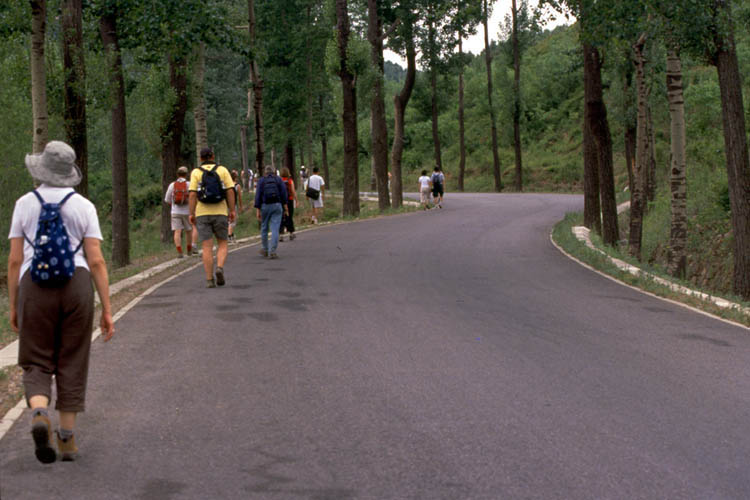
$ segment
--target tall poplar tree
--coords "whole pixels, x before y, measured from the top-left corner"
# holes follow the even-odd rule
[[[493,165],[494,187],[496,192],[502,191],[503,187],[500,165],[498,146],[497,133],[496,115],[493,103],[492,64],[492,53],[489,41],[489,30],[488,26],[491,10],[488,0],[483,0],[483,17],[485,56],[485,61],[487,76],[488,105],[489,109],[491,124],[491,140],[493,159]]]
[[[342,124],[344,140],[343,197],[343,215],[348,216],[355,216],[359,214],[359,181],[358,158],[357,112],[355,75],[349,66],[348,52],[351,33],[348,6],[347,0],[336,0],[336,13],[337,25],[336,30],[339,61],[339,77],[341,81],[343,106],[342,117]]]
[[[37,154],[42,152],[48,141],[48,119],[46,91],[45,49],[46,27],[46,0],[30,0],[32,20],[31,41],[31,84],[33,127],[33,144],[32,151]]]
[[[64,110],[63,114],[67,139],[76,154],[76,162],[82,174],[82,179],[76,189],[84,196],[88,196],[88,153],[86,123],[86,85],[82,19],[82,0],[63,0],[61,22],[62,28],[64,80]]]
[[[127,140],[127,129],[124,75],[118,35],[118,24],[119,8],[116,0],[108,0],[102,7],[100,14],[100,34],[108,58],[111,107],[111,150],[112,172],[112,262],[115,268],[130,264],[129,214]]]
[[[750,301],[750,159],[747,140],[741,79],[734,34],[731,5],[730,0],[714,0],[713,7],[716,23],[713,40],[715,48],[712,60],[717,69],[721,98],[726,160],[734,244],[733,292]]]
[[[391,151],[391,165],[392,171],[391,186],[392,208],[400,208],[403,202],[402,159],[404,148],[405,124],[405,113],[413,91],[416,79],[416,30],[419,18],[420,9],[419,0],[400,1],[396,16],[401,20],[389,42],[389,48],[406,59],[407,63],[406,76],[401,89],[393,98],[394,106],[394,133]]]
[[[466,64],[466,59],[463,49],[463,42],[467,37],[475,34],[478,25],[482,18],[482,5],[481,0],[454,0],[452,7],[451,23],[450,28],[457,38],[457,53],[455,57],[458,74],[458,114],[459,136],[459,157],[458,190],[464,192],[464,182],[466,162],[464,88],[464,72]]]

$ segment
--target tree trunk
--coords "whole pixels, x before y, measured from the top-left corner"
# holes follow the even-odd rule
[[[438,112],[437,93],[437,70],[433,69],[430,72],[431,100],[432,134],[434,149],[434,155],[435,165],[442,171],[442,165],[441,144],[439,134]]]
[[[513,56],[514,73],[513,96],[513,117],[514,139],[515,167],[515,190],[519,192],[523,190],[522,169],[522,152],[520,130],[521,107],[520,84],[520,74],[521,64],[520,49],[518,35],[517,7],[516,0],[512,0],[512,19],[513,29],[512,34]]]
[[[589,125],[596,150],[598,167],[600,199],[602,216],[602,237],[605,244],[612,246],[616,245],[619,237],[616,202],[615,198],[612,141],[607,119],[606,107],[603,100],[603,88],[601,78],[601,58],[598,51],[595,47],[585,44],[584,49],[585,54],[584,71],[586,78],[586,105],[589,109],[588,117],[590,121]]]
[[[624,138],[624,144],[626,167],[628,175],[628,188],[632,196],[633,185],[634,181],[634,165],[636,154],[636,140],[637,128],[630,125],[625,127]]]
[[[460,63],[459,70],[458,97],[459,142],[459,164],[458,191],[464,192],[464,184],[466,157],[465,138],[464,107],[464,67],[463,60],[462,37],[459,32],[458,46]]]
[[[493,160],[493,172],[495,184],[495,191],[500,192],[503,188],[500,166],[498,147],[496,119],[492,97],[493,91],[491,65],[492,67],[492,57],[489,44],[488,25],[488,19],[489,15],[488,10],[487,0],[483,0],[484,8],[483,24],[484,28],[485,61],[486,65],[487,77],[488,103],[491,122],[491,132]]]
[[[320,129],[321,131],[320,135],[321,147],[321,159],[323,176],[326,185],[330,190],[330,176],[328,160],[326,129],[324,119],[324,94],[319,94],[319,104],[321,112],[321,125]]]
[[[588,104],[594,100],[589,66],[591,65],[588,47],[585,43],[583,47],[584,57],[584,91],[585,95],[583,136],[584,158],[584,225],[596,233],[601,235],[601,213],[599,179],[599,166],[597,148],[591,125],[593,120],[592,115],[594,108]]]
[[[61,22],[63,47],[64,87],[64,119],[66,134],[69,143],[76,153],[76,162],[82,174],[82,179],[76,190],[84,196],[88,196],[88,164],[86,116],[85,66],[82,27],[82,0],[64,0],[62,7],[62,18]]]
[[[33,140],[32,151],[36,154],[42,153],[48,141],[48,119],[46,93],[45,49],[46,19],[46,0],[30,0],[32,15],[31,58],[30,66],[31,71],[32,112],[33,116]]]
[[[715,60],[718,75],[721,98],[727,167],[731,217],[734,239],[733,292],[746,300],[750,300],[750,159],[748,151],[741,80],[733,32],[733,28],[730,24],[723,37],[718,33],[715,40],[717,49]],[[727,0],[715,0],[715,9],[725,12],[725,19],[731,20],[731,5]]]
[[[414,87],[416,76],[416,52],[412,35],[410,33],[405,43],[406,47],[407,69],[405,81],[400,93],[394,96],[394,135],[391,153],[392,179],[391,180],[392,202],[393,208],[398,209],[403,205],[403,187],[401,163],[404,147],[405,112]]]
[[[292,141],[288,139],[285,145],[284,152],[283,163],[283,167],[288,168],[293,180],[294,178],[294,167],[295,163],[294,148]]]
[[[678,277],[684,277],[686,273],[687,217],[686,147],[686,131],[681,61],[678,48],[672,47],[668,50],[666,68],[667,90],[671,123],[671,154],[672,158],[670,179],[671,195],[671,221],[670,242],[668,254],[668,270],[671,275]]]
[[[375,140],[375,133],[374,116],[371,108],[370,121],[370,148],[371,146],[369,157],[370,155],[370,180],[369,191],[373,192],[377,191],[377,187],[376,160],[373,149]]]
[[[247,125],[242,125],[240,129],[240,144],[241,148],[240,152],[241,156],[241,164],[242,172],[247,172],[249,167],[248,165],[247,142]]]
[[[330,190],[330,176],[328,160],[327,149],[327,138],[325,133],[322,133],[320,138],[321,140],[321,159],[324,179],[327,187],[328,185]]]
[[[349,69],[347,52],[349,43],[350,31],[347,0],[336,0],[337,30],[337,36],[340,66],[339,73],[342,85],[343,108],[342,121],[344,140],[343,199],[343,216],[355,216],[359,214],[359,183],[358,160],[358,144],[356,106],[356,86],[355,77]]]
[[[312,67],[312,57],[311,50],[308,49],[307,54],[307,128],[306,145],[308,165],[310,169],[316,164],[313,156],[313,118],[312,85],[312,76],[313,72]],[[307,10],[308,26],[312,26],[311,6],[308,5]]]
[[[187,63],[184,59],[169,55],[170,88],[174,94],[175,101],[161,135],[162,148],[161,152],[162,168],[162,192],[166,192],[169,185],[176,178],[176,171],[181,158],[182,137],[184,129],[184,121],[187,110]],[[162,203],[162,219],[161,230],[162,242],[166,243],[172,241],[171,220],[171,206]]]
[[[648,162],[645,171],[645,195],[647,202],[653,202],[655,200],[656,184],[656,168],[655,145],[655,133],[653,125],[653,119],[650,105],[647,105],[647,131],[646,131],[648,142]],[[648,203],[644,207],[644,213],[648,213]]]
[[[127,144],[127,129],[124,76],[117,32],[117,11],[102,15],[100,22],[100,32],[103,44],[109,61],[110,89],[112,100],[111,116],[112,144],[112,265],[116,268],[130,264],[129,249],[129,208],[128,185]]]
[[[196,49],[196,59],[194,73],[193,97],[194,99],[194,119],[196,139],[196,145],[197,165],[201,165],[200,153],[201,149],[208,147],[205,97],[204,88],[205,66],[205,42],[200,42]]]
[[[636,133],[637,135],[636,123],[630,119],[630,110],[634,105],[632,97],[632,84],[634,69],[634,65],[628,64],[625,70],[623,82],[624,110],[625,119],[624,130],[624,148],[626,168],[628,176],[628,190],[632,198],[634,178],[633,180],[634,170],[634,165],[636,153]],[[630,57],[630,53],[626,53],[625,57]]]
[[[254,0],[248,0],[249,29],[251,54],[250,59],[250,66],[253,96],[253,106],[255,121],[255,132],[256,154],[255,162],[258,175],[262,175],[264,164],[265,145],[264,140],[263,105],[263,93],[264,83],[260,75],[258,64],[254,57],[254,53],[256,42],[256,21],[254,7]]]
[[[637,106],[637,133],[636,158],[631,196],[629,238],[629,253],[639,260],[641,259],[642,237],[642,226],[646,200],[645,191],[646,177],[645,173],[649,160],[648,113],[648,104],[649,90],[645,80],[645,60],[643,52],[646,37],[644,33],[633,47],[635,56],[636,72]]]

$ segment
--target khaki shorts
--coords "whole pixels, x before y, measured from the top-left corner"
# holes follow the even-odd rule
[[[173,231],[178,230],[185,230],[189,231],[192,230],[192,226],[189,220],[189,215],[185,215],[171,214],[171,228]]]
[[[202,241],[211,240],[215,235],[218,240],[228,240],[228,216],[224,215],[204,215],[196,218],[196,225],[198,232],[199,240]]]

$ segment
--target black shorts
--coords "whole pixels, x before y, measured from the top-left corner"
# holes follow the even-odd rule
[[[438,187],[434,187],[432,191],[433,197],[443,196],[444,192],[444,190],[442,186]]]

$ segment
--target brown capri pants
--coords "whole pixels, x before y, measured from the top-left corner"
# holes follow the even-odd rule
[[[40,395],[51,397],[51,378],[55,375],[57,390],[56,410],[81,413],[84,409],[94,311],[94,293],[89,270],[79,266],[70,281],[62,287],[56,288],[41,287],[32,282],[29,271],[24,274],[19,287],[17,308],[19,321],[19,365],[23,370],[23,380],[27,402],[31,396]]]

